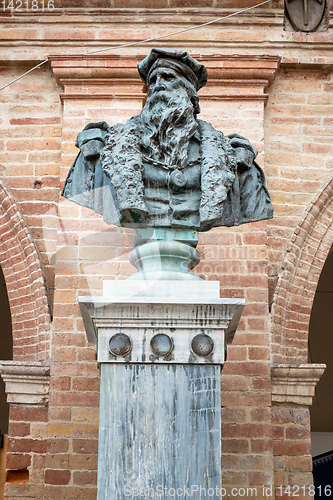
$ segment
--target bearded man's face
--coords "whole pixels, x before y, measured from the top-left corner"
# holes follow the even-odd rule
[[[143,146],[150,151],[150,155],[163,162],[181,165],[186,161],[189,141],[192,136],[196,131],[197,125],[193,103],[190,97],[190,93],[183,79],[172,68],[156,68],[151,74],[149,78],[149,89],[146,103],[140,115],[145,126],[145,131],[143,139]]]
[[[174,92],[181,88],[183,89],[183,84],[179,77],[175,71],[169,68],[156,68],[149,77],[149,81],[148,84],[149,88],[148,97],[155,93],[165,91],[170,92]]]

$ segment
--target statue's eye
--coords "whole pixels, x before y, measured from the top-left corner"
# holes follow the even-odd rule
[[[164,73],[166,74],[163,74],[163,78],[167,81],[172,81],[174,79],[174,75],[168,73]]]
[[[149,83],[153,85],[156,83],[156,76],[153,76],[150,80],[150,82]]]

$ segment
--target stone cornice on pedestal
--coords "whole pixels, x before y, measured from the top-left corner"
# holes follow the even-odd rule
[[[37,362],[5,361],[0,361],[0,374],[5,383],[5,389],[7,396],[7,402],[11,404],[44,405],[48,405],[49,392],[50,367]]]
[[[296,367],[290,366],[286,364],[281,364],[272,368],[272,404],[287,403],[305,406],[311,406],[313,397],[315,393],[315,388],[326,367],[326,364],[303,364]]]
[[[70,55],[49,56],[52,69],[57,81],[65,91],[61,95],[61,99],[93,99],[124,98],[145,99],[146,87],[138,76],[137,65],[145,56],[141,55],[124,55],[120,56],[101,54],[84,56]],[[193,57],[205,64],[209,73],[208,83],[200,92],[200,98],[205,99],[234,100],[260,100],[265,102],[267,98],[266,89],[273,81],[281,59],[276,56],[218,55],[204,56],[193,54]]]

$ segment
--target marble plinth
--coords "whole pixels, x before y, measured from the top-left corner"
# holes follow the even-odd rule
[[[101,372],[101,387],[98,486],[98,500],[137,498],[140,489],[145,499],[158,498],[158,492],[190,489],[193,499],[201,498],[200,488],[221,488],[221,417],[220,376],[225,357],[226,343],[232,341],[244,304],[242,299],[219,299],[219,282],[139,281],[104,282],[103,298],[82,297],[79,301],[88,339],[96,342],[97,361]]]

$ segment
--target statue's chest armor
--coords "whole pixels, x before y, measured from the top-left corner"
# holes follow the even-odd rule
[[[200,188],[200,163],[199,160],[189,163],[183,168],[179,169],[176,167],[166,168],[160,164],[151,162],[144,162],[144,183],[146,188],[151,189],[165,189],[172,193],[196,190]]]
[[[148,209],[147,226],[153,226],[183,228],[195,228],[199,227],[199,209],[201,197],[201,161],[199,153],[199,145],[197,141],[190,144],[188,160],[183,168],[179,168],[175,165],[165,165],[151,158],[144,158],[143,162],[144,170],[144,180],[145,192],[144,196],[146,205]]]
[[[146,189],[150,190],[167,190],[171,195],[200,189],[201,181],[200,175],[201,167],[201,162],[199,150],[199,142],[191,139],[189,147],[188,162],[181,168],[177,167],[177,165],[164,164],[151,158],[144,157],[144,181]]]

